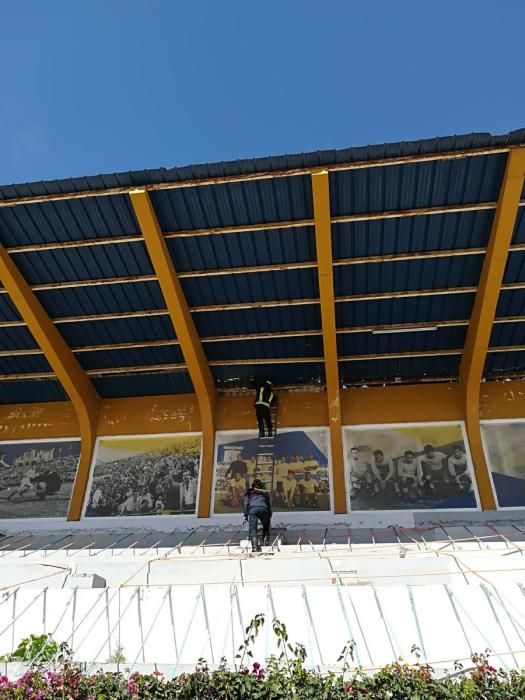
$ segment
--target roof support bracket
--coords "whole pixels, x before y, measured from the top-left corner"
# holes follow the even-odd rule
[[[201,419],[202,441],[200,484],[198,507],[198,517],[209,517],[211,500],[215,437],[215,408],[216,394],[215,383],[170,254],[147,191],[143,189],[130,191],[130,199],[149,255],[166,303],[167,308],[197,396]]]
[[[67,520],[80,520],[96,438],[98,416],[101,403],[100,397],[87,375],[55,326],[7,252],[4,247],[0,245],[0,280],[7,291],[11,299],[52,368],[57,378],[70,398],[78,419],[81,442],[80,457],[69,507]]]
[[[525,148],[511,148],[508,155],[506,167],[475,299],[460,366],[460,381],[464,388],[464,413],[467,433],[479,491],[482,508],[486,510],[493,510],[496,506],[491,481],[482,443],[480,421],[480,388],[493,325],[519,206],[525,175]]]
[[[344,459],[338,361],[334,292],[329,184],[329,176],[326,170],[311,173],[319,287],[327,394],[329,427],[330,433],[334,498],[334,511],[338,514],[346,513],[346,495],[344,471]]]

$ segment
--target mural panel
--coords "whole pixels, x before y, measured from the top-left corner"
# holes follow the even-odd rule
[[[243,513],[243,497],[246,489],[256,477],[262,480],[271,496],[273,510],[277,512],[330,511],[331,505],[328,430],[314,428],[279,432],[276,437],[274,457],[261,455],[257,459],[258,441],[257,432],[217,433],[213,505],[215,514]]]
[[[40,440],[28,442],[0,442],[0,519],[66,517],[80,454],[80,440],[59,440],[49,441]]]
[[[201,435],[180,435],[132,436],[121,438],[102,438],[98,440],[92,468],[92,479],[85,511],[85,517],[104,517],[150,515],[196,514],[201,450]]]
[[[503,508],[525,507],[525,421],[521,420],[501,422],[497,421],[482,423],[481,428],[485,449],[487,461],[491,474],[498,505]]]
[[[442,424],[413,424],[345,427],[345,475],[351,510],[452,509],[477,508],[477,502],[471,462],[466,446],[461,422]]]

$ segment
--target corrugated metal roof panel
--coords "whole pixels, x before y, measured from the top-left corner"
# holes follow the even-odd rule
[[[313,216],[310,177],[296,176],[220,184],[214,185],[152,192],[151,197],[162,231],[189,230],[207,228],[305,219]]]
[[[506,154],[491,155],[447,160],[412,163],[381,168],[368,168],[330,173],[330,194],[332,215],[400,210],[482,202],[493,202],[497,200],[506,162]]]
[[[315,238],[312,226],[299,228],[281,229],[231,234],[173,238],[166,239],[177,272],[206,269],[212,270],[233,267],[241,267],[315,260]]]
[[[521,206],[519,209],[513,234],[512,243],[525,243],[525,206]]]
[[[525,143],[525,129],[519,129],[503,135],[494,135],[487,133],[476,133],[432,138],[421,140],[355,147],[337,150],[333,149],[300,154],[275,156],[172,168],[165,168],[73,178],[44,182],[40,182],[0,186],[0,199],[4,199],[119,187],[132,187],[173,181],[177,182],[192,179],[238,175],[289,169],[322,167],[339,163],[370,161],[382,159],[485,148],[503,147]]]
[[[69,398],[57,380],[38,380],[34,381],[26,380],[18,381],[4,381],[0,382],[0,404],[36,403],[54,401],[64,401]]]
[[[253,365],[229,366],[212,367],[212,372],[219,387],[226,388],[249,386],[254,381],[269,379],[276,385],[313,384],[319,384],[325,382],[324,367],[322,363],[272,364],[271,366],[254,363]]]
[[[499,297],[496,314],[497,317],[512,316],[520,316],[525,315],[525,289],[517,289],[515,290],[502,290]]]
[[[69,316],[101,314],[141,310],[164,309],[165,305],[163,297],[157,282],[149,282],[145,283],[134,283],[48,290],[37,292],[38,297],[49,315],[53,318]]]
[[[169,315],[161,316],[116,319],[108,321],[98,321],[61,324],[59,328],[62,335],[70,347],[127,342],[138,342],[169,339],[175,339],[172,323]]]
[[[280,338],[273,338],[269,340],[256,340],[250,341],[218,343],[209,343],[205,345],[206,354],[209,360],[229,360],[233,363],[237,360],[242,359],[312,357],[323,357],[323,351],[322,336],[311,336]]]
[[[525,252],[510,252],[507,262],[503,281],[504,283],[523,282],[525,281]]]
[[[423,332],[412,332],[375,335],[370,332],[366,333],[338,334],[338,345],[339,355],[345,356],[367,354],[380,354],[445,349],[456,349],[464,347],[467,326],[441,327],[435,331]]]
[[[306,298],[318,298],[317,270],[307,269],[297,269],[285,271],[261,273],[255,273],[247,275],[227,275],[216,277],[189,278],[181,280],[182,286],[189,306],[224,305],[238,303]]]
[[[7,294],[0,294],[0,321],[7,321],[22,320],[17,310],[12,302],[10,298]]]
[[[50,366],[43,354],[41,355],[0,356],[0,375],[21,374],[36,372],[48,372],[52,371]]]
[[[496,346],[521,345],[525,345],[525,323],[519,322],[498,324],[493,325],[490,341],[490,347]]]
[[[336,320],[338,328],[359,326],[400,324],[446,320],[469,320],[474,299],[474,293],[462,293],[451,295],[446,294],[424,297],[396,298],[336,303]]]
[[[433,378],[454,377],[458,376],[461,355],[454,356],[430,357],[375,360],[344,362],[339,362],[340,379],[344,384],[361,383],[382,380],[389,383],[397,377],[404,380],[417,379],[428,377]]]
[[[338,224],[332,226],[334,259],[428,251],[478,247],[486,246],[490,232],[494,211],[480,211],[455,214],[424,216]]]
[[[238,310],[226,310],[218,312],[204,312],[194,313],[192,317],[201,338],[228,335],[240,335],[254,333],[260,333],[308,330],[319,330],[321,326],[320,310],[318,304],[295,306],[278,306],[270,308],[257,308]]]
[[[93,378],[94,385],[103,398],[116,398],[138,396],[148,396],[190,393],[195,393],[189,374],[185,371],[178,371],[169,373],[134,374],[122,376],[122,375]]]
[[[486,359],[484,372],[485,376],[495,375],[503,373],[521,373],[525,374],[525,350],[522,352],[518,351],[508,352],[489,353]]]
[[[336,296],[359,294],[427,289],[441,289],[477,285],[484,256],[467,256],[460,258],[456,257],[436,259],[418,259],[386,263],[370,263],[352,266],[343,266],[334,268],[334,288]]]
[[[184,363],[184,358],[178,345],[171,346],[156,346],[145,348],[129,348],[118,350],[108,350],[77,353],[77,357],[83,367],[87,370],[94,369],[148,365],[180,363]]]
[[[163,190],[151,194],[163,229],[170,231],[307,219],[313,217],[310,174],[281,177],[278,169],[311,168],[341,163],[525,143],[525,129],[502,137],[481,134],[260,159],[37,183],[0,187],[0,199],[153,184],[187,179],[274,172],[274,178]],[[506,154],[495,154],[438,161],[362,168],[331,174],[332,215],[360,213],[497,200]],[[0,208],[0,241],[8,246],[137,234],[138,228],[127,194]],[[486,245],[493,211],[442,215],[338,225],[334,233],[335,258]],[[312,226],[301,229],[202,236],[170,240],[169,245],[179,271],[312,261],[316,258]],[[337,295],[469,286],[477,283],[483,255],[336,268],[334,275]],[[14,258],[32,285],[84,279],[152,274],[149,258],[142,243],[19,254]],[[185,279],[183,284],[190,306],[229,304],[318,297],[317,270],[313,269]],[[39,292],[38,296],[52,318],[166,308],[157,283],[131,283]],[[371,301],[336,304],[339,326],[366,325],[469,318],[473,293]],[[313,305],[192,314],[202,336],[320,329],[319,306]],[[174,334],[167,316],[59,325],[70,345],[101,344],[172,338]],[[232,358],[321,355],[320,337],[206,345],[210,356]],[[379,348],[450,347],[464,338],[465,327],[436,333],[432,339],[421,336],[373,339],[368,334],[341,339],[342,348]],[[81,361],[90,367],[165,363],[167,358],[181,358],[179,347],[101,351],[83,355]],[[142,383],[151,385],[151,374],[145,379],[132,376],[99,380],[108,392],[133,391]],[[320,369],[307,365],[279,365],[279,376],[317,382]],[[44,366],[42,355],[20,358],[6,358],[5,365],[13,371],[30,371]],[[502,292],[498,312],[521,315],[524,294]],[[35,347],[26,329],[8,329],[3,348]],[[522,281],[524,254],[511,255],[506,281]],[[5,294],[0,302],[0,320],[18,320],[18,314]],[[223,382],[251,368],[236,367],[218,371]],[[404,365],[410,373],[424,367],[413,358]],[[524,212],[520,212],[514,240],[520,240]],[[173,386],[183,387],[187,381],[179,378]]]
[[[128,244],[108,245],[41,251],[17,254],[14,258],[16,264],[29,284],[38,284],[118,277],[126,277],[145,274],[154,274],[147,252],[143,243]]]
[[[0,208],[0,241],[6,247],[50,242],[74,240],[137,234],[138,228],[128,195],[117,195],[109,197],[91,197],[87,199],[75,199],[41,203],[15,207]],[[9,198],[9,190],[14,197],[13,190],[29,193],[34,187],[42,193],[42,186],[46,188],[54,183],[36,183],[12,188],[0,188],[0,199]],[[67,180],[68,184],[74,180]]]
[[[23,327],[6,327],[1,329],[0,336],[0,349],[5,350],[30,349],[38,347],[33,337],[27,328],[22,326]]]

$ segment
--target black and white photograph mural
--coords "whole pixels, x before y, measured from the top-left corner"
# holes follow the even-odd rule
[[[92,477],[85,510],[85,517],[105,517],[151,515],[196,514],[201,451],[201,435],[187,434],[170,435],[129,436],[114,438],[100,438],[97,443],[92,471]]]
[[[344,427],[345,449],[345,475],[351,510],[375,510],[466,509],[478,507],[473,470],[462,424],[458,423],[443,423],[355,426]]]
[[[50,518],[54,517],[63,518],[67,516],[70,498],[78,465],[80,450],[80,440],[65,439],[50,441],[40,440],[34,441],[0,442],[0,519]]]

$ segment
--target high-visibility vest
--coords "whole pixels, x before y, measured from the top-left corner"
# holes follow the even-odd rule
[[[264,387],[260,387],[255,405],[261,405],[270,408],[271,403],[274,397],[273,393],[271,390],[267,401],[264,400],[264,391],[266,387],[262,386]]]

